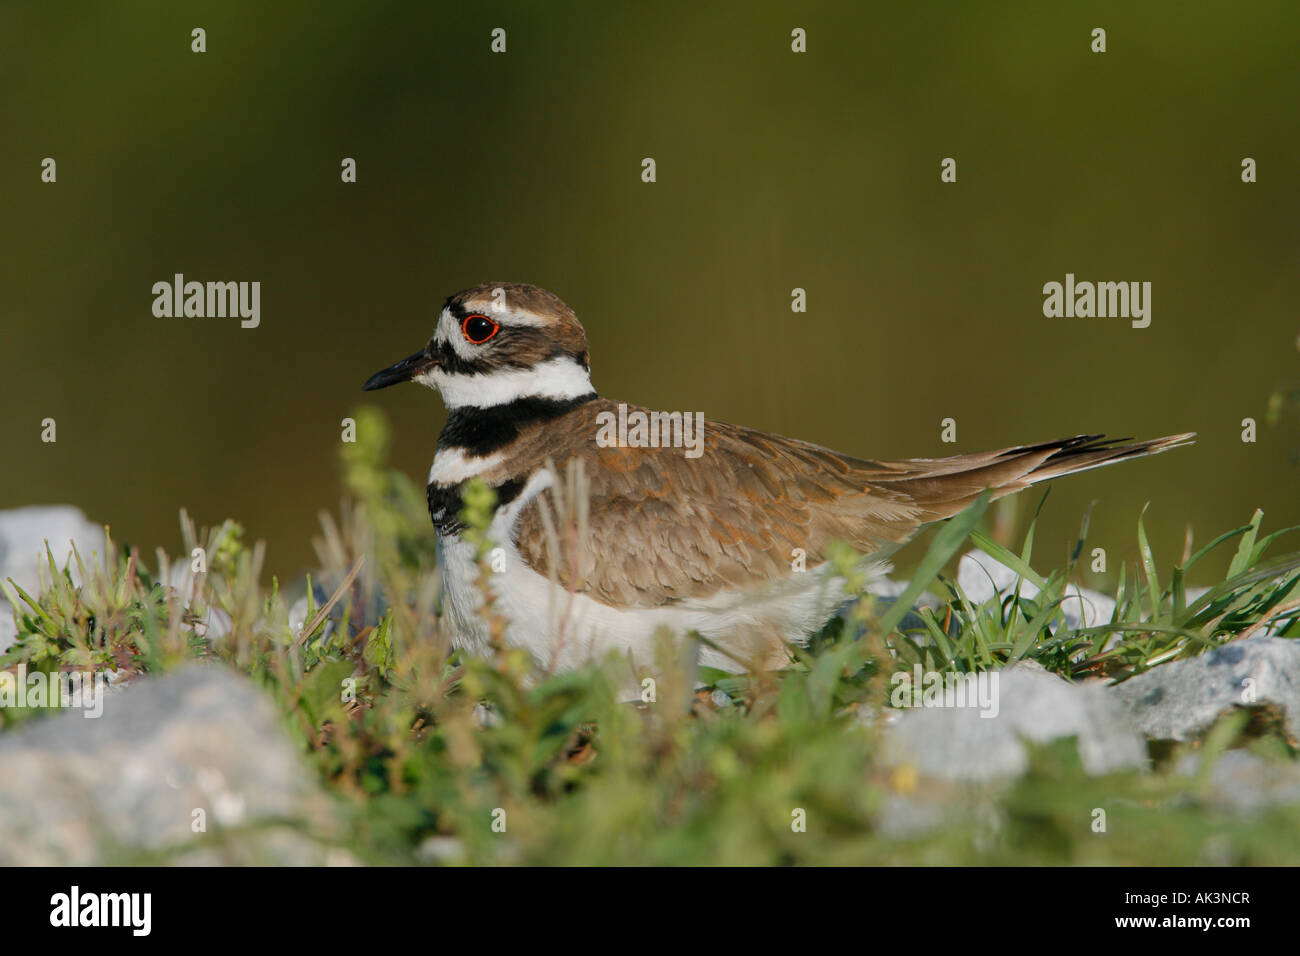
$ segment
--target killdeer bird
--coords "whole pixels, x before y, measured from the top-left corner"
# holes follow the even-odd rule
[[[788,642],[803,642],[825,624],[843,602],[844,592],[824,558],[829,541],[846,540],[882,570],[885,558],[929,523],[952,517],[988,488],[998,497],[1056,477],[1171,449],[1191,440],[1191,433],[1126,444],[1090,435],[938,459],[868,460],[736,425],[703,421],[702,447],[672,447],[672,442],[610,441],[612,422],[635,420],[649,411],[599,397],[591,384],[587,337],[575,313],[557,296],[533,285],[502,283],[477,286],[447,298],[432,337],[421,350],[368,379],[366,391],[412,380],[438,390],[449,411],[428,478],[427,496],[440,547],[444,601],[458,646],[475,653],[489,650],[490,628],[482,608],[476,549],[463,538],[461,491],[476,477],[497,491],[489,536],[504,552],[505,564],[487,577],[508,643],[527,649],[544,668],[567,669],[612,650],[630,651],[635,662],[647,663],[659,628],[708,638],[699,662],[729,670],[780,664]],[[574,460],[582,461],[589,490],[587,537],[580,554],[555,557],[540,498]],[[674,439],[691,417],[660,417]]]

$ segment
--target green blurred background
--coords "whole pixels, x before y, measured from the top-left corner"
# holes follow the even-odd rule
[[[521,280],[552,288],[576,309],[589,330],[596,387],[611,397],[738,422],[870,457],[938,456],[1090,431],[1145,437],[1196,429],[1196,447],[1057,483],[1039,528],[1041,564],[1059,564],[1089,502],[1097,498],[1091,544],[1132,559],[1135,521],[1145,501],[1158,558],[1175,561],[1188,523],[1201,543],[1264,508],[1266,529],[1300,521],[1297,411],[1264,425],[1269,393],[1300,384],[1295,286],[1300,238],[1300,5],[1149,3],[678,4],[275,2],[9,3],[0,6],[0,162],[3,437],[0,506],[71,502],[144,549],[179,545],[178,508],[209,524],[234,516],[269,544],[268,567],[283,576],[308,567],[318,511],[339,503],[339,421],[357,405],[366,376],[423,345],[445,295],[480,281]],[[1141,331],[1118,319],[1044,319],[1041,287],[1069,271],[1080,279],[1152,281],[1153,325]],[[262,327],[242,331],[237,320],[154,318],[151,285],[178,272],[193,280],[261,280]],[[373,397],[394,419],[396,464],[422,484],[445,413],[435,393],[408,386]],[[956,417],[959,443],[940,443],[939,421]],[[791,288],[808,290],[808,314],[790,313]],[[357,159],[359,183],[340,183],[341,158]],[[1242,157],[1258,160],[1259,183],[1240,182]],[[58,444],[40,443],[42,418],[58,420]],[[488,52],[493,27],[507,29],[507,54]],[[1260,421],[1259,443],[1242,444],[1240,421]],[[957,158],[958,183],[940,183],[939,162]],[[1107,29],[1108,53],[1090,53],[1090,30]],[[807,29],[807,54],[790,52],[791,28]],[[58,184],[39,181],[45,156],[58,160]],[[207,29],[207,53],[191,53],[191,28]],[[656,159],[658,182],[641,183],[642,157]]]

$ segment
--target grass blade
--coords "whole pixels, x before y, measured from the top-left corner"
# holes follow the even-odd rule
[[[923,560],[904,591],[880,619],[879,626],[883,634],[889,634],[913,607],[920,594],[928,587],[970,534],[987,509],[992,493],[985,489],[972,505],[945,523],[936,536]]]

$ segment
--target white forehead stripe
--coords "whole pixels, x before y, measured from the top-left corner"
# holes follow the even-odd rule
[[[543,327],[554,324],[555,320],[549,317],[544,317],[528,311],[518,311],[507,308],[503,309],[496,306],[490,301],[462,303],[466,314],[483,314],[504,324],[531,327]],[[459,332],[462,319],[458,319],[447,307],[440,312],[438,325],[449,337],[452,332]]]
[[[475,348],[466,342],[456,318],[445,308],[440,316],[438,327],[438,338],[447,342],[455,353],[463,359],[469,360],[475,358]]]
[[[593,391],[589,372],[569,356],[560,356],[525,369],[502,369],[485,373],[452,374],[438,367],[432,367],[414,379],[420,383],[438,390],[448,408],[466,407],[490,407],[507,404],[521,398],[542,398],[560,400],[577,398]]]

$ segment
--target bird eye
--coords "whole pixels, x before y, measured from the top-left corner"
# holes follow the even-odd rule
[[[462,332],[465,338],[473,344],[483,344],[492,338],[499,330],[499,324],[483,315],[479,314],[470,314],[464,319],[462,325]]]

